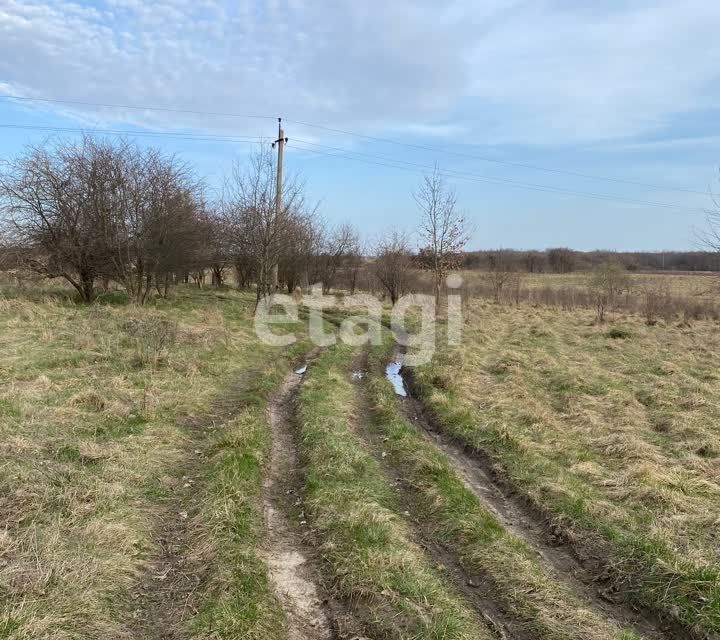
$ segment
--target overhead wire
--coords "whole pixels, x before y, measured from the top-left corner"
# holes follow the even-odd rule
[[[546,185],[536,184],[448,169],[444,169],[439,172],[446,177],[471,182],[500,185],[540,192],[575,196],[592,199],[629,204],[658,207],[678,211],[683,210],[695,213],[707,213],[706,209],[604,194],[591,193]],[[140,131],[108,129],[89,130],[84,128],[78,128],[32,125],[24,125],[0,123],[0,128],[31,130],[98,135],[112,135],[126,137],[160,137],[191,141],[203,141],[248,144],[260,144],[268,140],[261,137],[243,136],[223,136],[211,134],[200,135],[162,131]],[[297,149],[325,156],[358,161],[380,166],[421,173],[434,170],[432,166],[331,146],[300,139],[293,139],[293,146]],[[339,153],[328,153],[307,147],[313,146],[334,151]]]
[[[705,214],[708,210],[698,207],[689,207],[681,205],[628,198],[611,195],[591,193],[562,188],[508,180],[486,176],[479,176],[451,170],[442,169],[438,172],[445,177],[477,183],[493,184],[540,192],[568,195],[598,200],[645,206],[652,206],[671,210]],[[336,149],[345,153],[330,153],[300,146],[296,143],[305,144],[309,143],[298,140],[292,139],[288,145],[297,149],[321,155],[370,164],[409,171],[418,174],[426,174],[428,170],[434,170],[434,167],[385,158],[368,154],[360,154],[366,157],[356,157],[349,155],[352,151],[329,147],[331,149]]]
[[[0,94],[0,99],[4,99],[21,101],[76,105],[77,106],[88,106],[108,108],[123,109],[146,111],[157,111],[190,115],[196,115],[220,117],[277,120],[273,116],[249,114],[228,113],[198,110],[182,109],[167,107],[94,102],[86,101],[29,97],[9,94]]]
[[[611,182],[660,190],[702,195],[706,196],[708,192],[613,177],[596,175],[575,171],[549,167],[536,164],[506,160],[445,149],[441,147],[412,143],[384,137],[367,135],[352,131],[285,117],[284,122],[377,142],[435,153],[440,153],[457,157],[525,169],[567,175],[592,180]],[[274,120],[275,116],[183,109],[143,105],[137,105],[30,97],[8,94],[0,94],[0,99],[61,104],[147,111],[157,111],[173,113],[209,116]]]
[[[134,137],[165,137],[186,140],[246,143],[258,143],[267,142],[268,139],[257,136],[221,136],[210,134],[194,134],[182,132],[147,131],[120,130],[112,129],[56,127],[52,126],[8,124],[2,123],[0,128],[5,129],[33,130],[68,133],[78,133],[96,135],[108,135]]]
[[[694,194],[707,195],[707,192],[689,189],[642,182],[618,178],[589,174],[573,171],[493,158],[449,150],[438,147],[398,141],[393,139],[356,133],[351,131],[285,118],[284,122],[340,134],[347,135],[367,140],[377,142],[437,153],[441,153],[458,157],[520,168],[566,175],[601,181],[606,181],[667,191],[675,191]]]

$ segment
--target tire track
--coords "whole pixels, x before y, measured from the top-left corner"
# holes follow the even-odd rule
[[[265,476],[263,501],[266,524],[266,541],[264,554],[271,582],[286,613],[288,628],[288,640],[369,640],[352,604],[337,600],[324,585],[321,560],[316,550],[319,546],[312,531],[306,525],[302,503],[303,481],[297,443],[297,426],[295,416],[295,403],[309,364],[317,354],[316,350],[308,354],[306,365],[289,373],[268,404],[267,413],[271,442],[268,470]]]
[[[675,625],[665,623],[650,612],[636,610],[618,599],[610,588],[603,588],[603,583],[597,574],[585,567],[572,548],[564,542],[561,532],[554,531],[543,518],[503,481],[496,478],[492,462],[480,453],[470,453],[454,442],[438,428],[422,403],[414,394],[412,376],[405,367],[399,371],[405,384],[406,395],[397,394],[400,407],[407,420],[414,425],[422,436],[445,454],[467,489],[471,491],[485,508],[494,515],[505,528],[528,545],[556,579],[567,586],[601,615],[646,637],[658,640],[670,640],[687,635]],[[394,361],[402,360],[400,355]]]
[[[430,523],[413,518],[411,512],[414,506],[408,495],[413,491],[398,474],[390,459],[383,452],[383,438],[362,420],[357,420],[353,427],[375,453],[388,483],[394,488],[399,507],[404,511],[404,518],[411,524],[415,541],[425,552],[435,566],[439,568],[452,586],[474,609],[486,622],[493,633],[499,640],[536,640],[521,623],[494,598],[494,585],[485,577],[466,571],[454,554],[437,541]],[[367,390],[359,385],[366,376],[368,368],[366,351],[355,359],[351,367],[351,380],[358,384],[358,393],[370,413],[370,401],[367,395]],[[399,396],[401,388],[394,384],[396,392]]]
[[[268,469],[265,478],[263,499],[266,524],[266,542],[265,555],[271,581],[286,613],[288,625],[288,640],[333,640],[336,636],[332,621],[332,615],[320,584],[319,574],[303,541],[302,523],[295,522],[291,515],[299,500],[297,488],[299,484],[298,458],[293,433],[294,401],[303,379],[304,370],[289,373],[267,407],[267,415],[271,438],[271,445]]]
[[[198,498],[203,480],[203,463],[210,435],[239,412],[242,407],[241,397],[252,376],[259,373],[249,371],[242,374],[226,392],[212,401],[206,413],[195,416],[189,415],[177,420],[183,439],[179,449],[183,474],[173,479],[170,497],[164,501],[155,518],[153,538],[157,544],[157,551],[148,559],[144,570],[131,594],[132,610],[128,626],[131,637],[143,640],[185,640],[189,637],[185,622],[197,613],[198,594],[209,570],[193,552],[194,535],[193,520],[199,509]]]

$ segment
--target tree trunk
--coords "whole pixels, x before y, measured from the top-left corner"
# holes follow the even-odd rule
[[[95,298],[94,275],[86,271],[81,271],[79,274],[80,286],[76,287],[80,294],[82,302],[91,303]]]

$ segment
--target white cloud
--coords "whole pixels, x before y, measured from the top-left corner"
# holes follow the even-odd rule
[[[720,4],[706,0],[690,0],[683,3],[659,0],[655,2],[628,2],[622,9],[611,11],[612,3],[599,3],[593,10],[564,7],[559,3],[529,5],[524,12],[515,13],[476,43],[472,58],[482,70],[475,78],[470,93],[510,108],[509,117],[496,125],[496,133],[501,138],[549,141],[557,138],[587,140],[632,136],[668,127],[676,115],[717,105],[720,99],[720,88],[717,83],[720,58],[720,41],[716,38],[720,19]]]
[[[645,140],[634,142],[611,143],[599,149],[606,151],[622,152],[631,151],[643,152],[688,150],[692,151],[709,147],[713,151],[720,146],[720,135],[709,135],[705,136],[671,137],[655,140]]]
[[[604,2],[589,8],[573,2],[513,2],[460,0],[444,5],[428,0],[305,2],[300,0],[228,1],[161,0],[153,3],[136,0],[105,0],[96,5],[30,0],[0,0],[0,83],[19,92],[40,97],[275,115],[375,133],[386,131],[459,139],[472,131],[476,139],[490,142],[565,143],[625,138],[669,128],[677,115],[714,107],[719,104],[720,4],[711,0]],[[152,113],[104,111],[102,117],[152,125],[257,132],[258,123]]]

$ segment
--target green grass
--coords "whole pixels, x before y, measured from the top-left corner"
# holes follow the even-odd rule
[[[442,351],[432,364],[418,368],[416,380],[425,402],[446,432],[464,445],[485,452],[501,465],[511,482],[579,543],[606,554],[623,595],[629,600],[669,616],[689,628],[716,633],[720,630],[720,561],[717,505],[720,498],[720,468],[712,454],[720,440],[720,388],[710,374],[717,368],[717,324],[699,321],[693,326],[646,326],[640,318],[624,317],[619,329],[591,326],[592,313],[475,304],[470,308],[462,350]],[[500,361],[506,363],[502,377],[487,369]]]
[[[425,640],[455,639],[478,640],[494,637],[489,630],[450,589],[433,568],[423,552],[411,539],[411,534],[403,520],[397,513],[394,496],[376,460],[351,428],[358,415],[357,390],[349,380],[349,366],[354,352],[346,346],[331,347],[312,364],[300,396],[299,409],[301,433],[301,450],[306,467],[306,504],[312,524],[320,539],[322,554],[333,575],[336,592],[345,599],[359,604],[356,610],[365,612],[373,637],[382,638]]]
[[[582,629],[582,638],[624,640],[638,637],[631,631],[622,629],[599,615],[544,567],[525,543],[507,531],[494,515],[485,508],[464,484],[442,452],[418,433],[401,413],[392,385],[383,376],[383,366],[391,352],[387,347],[376,349],[370,356],[367,389],[374,415],[373,424],[376,437],[381,439],[394,473],[402,475],[407,485],[413,488],[413,511],[418,519],[430,524],[436,536],[457,554],[466,571],[482,575],[491,581],[493,596],[527,632],[537,639],[568,640],[579,637],[578,630]]]
[[[244,408],[208,446],[209,462],[206,490],[201,498],[202,509],[196,520],[197,547],[200,557],[209,557],[213,567],[211,580],[206,586],[199,614],[193,621],[194,637],[257,640],[287,637],[287,631],[284,613],[269,580],[266,567],[259,551],[264,541],[264,522],[262,504],[264,465],[270,443],[265,409],[270,395],[299,356],[310,350],[310,344],[301,340],[252,376],[248,386],[240,390],[236,399]]]
[[[304,343],[279,356],[276,349],[259,344],[252,327],[252,294],[180,288],[172,298],[140,308],[109,300],[85,307],[62,295],[13,292],[0,300],[0,493],[0,638],[76,640],[124,636],[136,605],[130,596],[158,547],[155,524],[174,503],[174,495],[196,446],[209,449],[199,466],[198,494],[191,497],[189,530],[194,533],[191,562],[199,560],[206,579],[200,590],[201,614],[193,623],[197,637],[281,638],[285,622],[270,590],[259,551],[263,515],[258,499],[267,434],[264,418],[265,400]],[[233,399],[232,415],[216,420],[214,434],[198,443],[185,423],[188,418],[212,415],[214,402],[223,397]]]
[[[192,622],[197,637],[262,639],[286,637],[286,630],[282,609],[269,583],[266,567],[257,552],[263,537],[262,489],[263,463],[268,444],[264,413],[264,393],[248,401],[243,412],[226,426],[223,435],[212,443],[208,486],[202,497],[202,511],[197,520],[200,555],[210,556],[213,567],[212,578],[206,587],[199,614]]]

